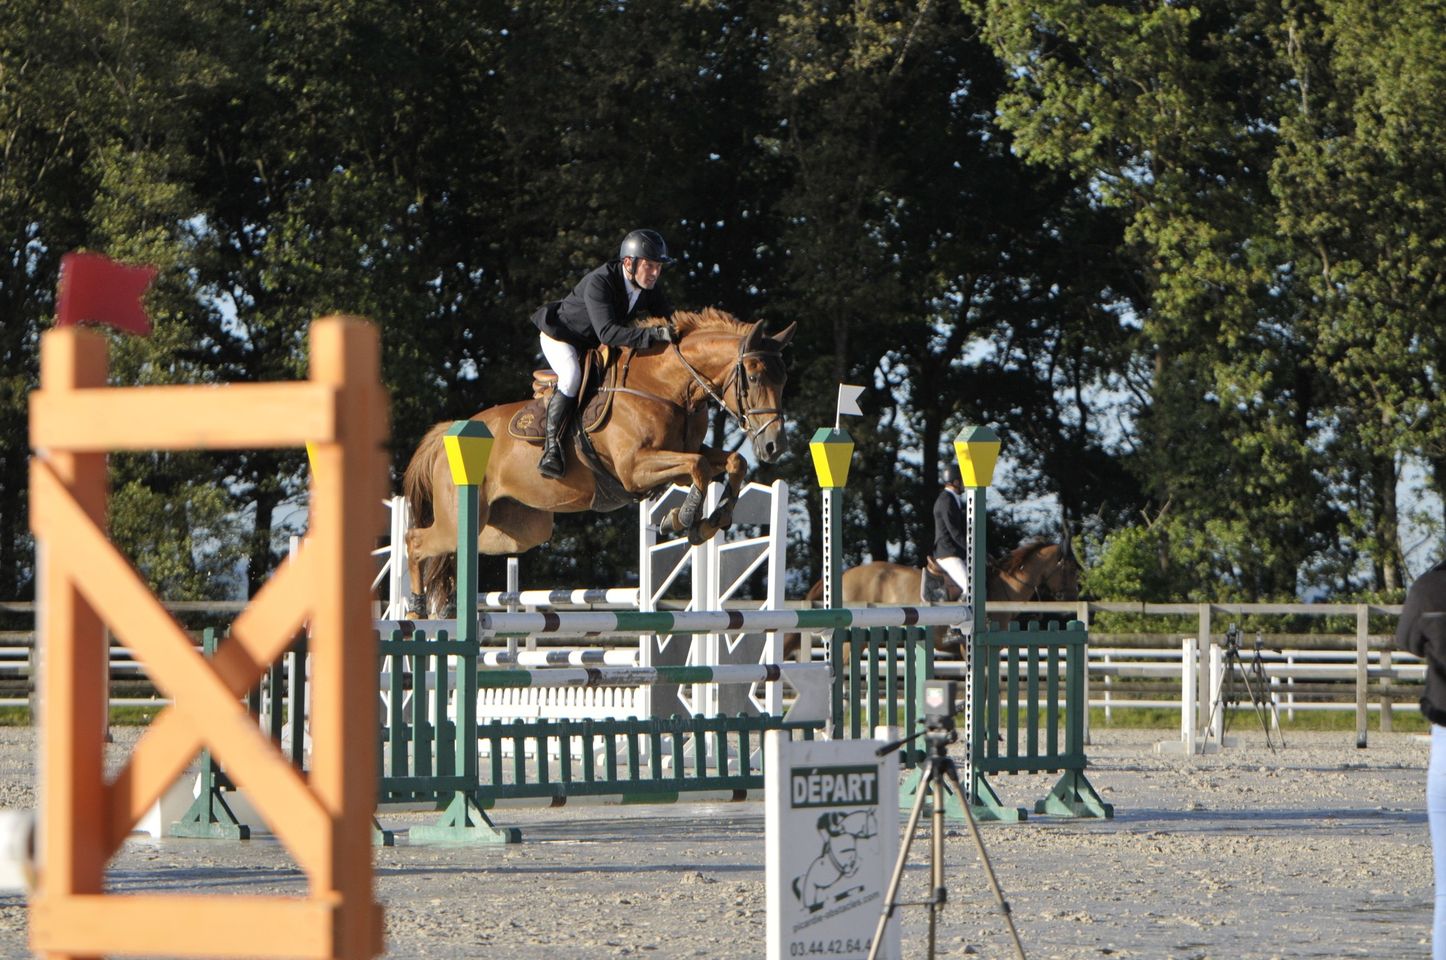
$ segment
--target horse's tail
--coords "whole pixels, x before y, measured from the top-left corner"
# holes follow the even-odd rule
[[[433,500],[433,468],[436,458],[442,455],[444,443],[443,438],[451,422],[443,421],[433,426],[419,444],[407,466],[403,478],[403,493],[408,503],[413,527],[425,527],[434,523]],[[442,556],[423,560],[420,569],[423,583],[411,585],[414,591],[425,595],[427,608],[421,615],[426,616],[444,608],[451,597],[455,596],[455,554],[448,553]]]
[[[804,599],[808,601],[819,601],[823,599],[824,591],[824,582],[821,578],[808,591]]]

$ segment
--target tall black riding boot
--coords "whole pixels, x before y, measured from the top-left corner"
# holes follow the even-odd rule
[[[562,440],[568,423],[576,406],[575,398],[566,396],[559,391],[555,391],[549,401],[545,426],[545,436],[543,450],[539,463],[539,474],[551,479],[558,479],[564,475],[566,467]]]

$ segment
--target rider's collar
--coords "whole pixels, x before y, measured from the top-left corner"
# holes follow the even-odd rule
[[[641,292],[641,288],[635,284],[624,267],[622,270],[622,275],[629,304],[629,311],[635,304],[637,299]]]

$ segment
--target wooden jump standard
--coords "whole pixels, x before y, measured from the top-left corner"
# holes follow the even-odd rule
[[[374,327],[358,318],[328,317],[311,327],[309,381],[288,383],[108,388],[106,335],[73,327],[48,331],[41,340],[41,388],[30,398],[31,518],[39,561],[37,620],[43,658],[40,874],[30,913],[31,946],[51,960],[119,954],[367,959],[382,952],[382,909],[374,902],[371,833],[377,794],[376,640],[369,617],[370,549],[381,519],[374,505],[386,495],[386,400],[379,381],[379,341]],[[306,546],[259,591],[209,663],[107,539],[107,451],[296,447],[314,445],[310,533]],[[104,893],[105,868],[133,827],[204,746],[224,762],[309,878],[307,898]],[[290,765],[250,717],[240,699],[305,626],[309,625],[314,691],[311,708],[312,766],[306,778]],[[104,778],[107,627],[134,652],[171,706],[159,713],[114,781]]]

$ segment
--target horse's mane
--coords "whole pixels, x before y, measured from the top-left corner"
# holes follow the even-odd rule
[[[731,333],[742,335],[748,333],[753,324],[742,321],[725,311],[709,306],[698,312],[675,311],[672,317],[672,324],[681,336],[694,331],[711,331]]]
[[[1020,572],[1042,549],[1058,546],[1054,543],[1049,541],[1034,541],[1020,546],[1011,551],[995,565],[1000,573],[1010,574]]]

